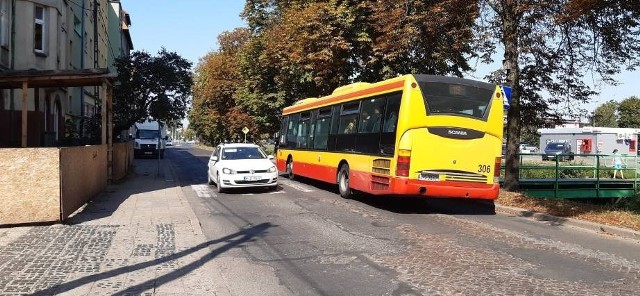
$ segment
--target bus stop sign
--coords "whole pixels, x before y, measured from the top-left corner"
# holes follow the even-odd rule
[[[511,87],[507,86],[503,86],[501,87],[503,94],[503,98],[504,96],[503,103],[504,109],[509,109],[511,100]]]

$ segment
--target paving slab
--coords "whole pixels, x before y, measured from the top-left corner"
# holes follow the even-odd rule
[[[64,224],[0,228],[0,295],[32,294],[37,295],[171,295],[230,295],[228,286],[219,270],[219,266],[210,255],[213,246],[207,242],[198,220],[171,171],[169,160],[153,161],[136,161],[133,172],[120,183],[112,185],[75,213]]]

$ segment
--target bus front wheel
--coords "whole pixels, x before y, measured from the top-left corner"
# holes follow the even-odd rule
[[[349,165],[345,164],[341,166],[338,176],[338,186],[339,192],[341,196],[342,197],[346,199],[351,197],[352,193],[352,191],[349,184]]]

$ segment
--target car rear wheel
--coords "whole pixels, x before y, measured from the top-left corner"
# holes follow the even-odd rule
[[[339,192],[341,196],[342,197],[346,199],[351,197],[352,195],[352,191],[349,184],[349,165],[345,164],[341,166],[338,176],[338,186]]]

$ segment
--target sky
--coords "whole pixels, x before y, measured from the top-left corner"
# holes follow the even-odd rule
[[[246,26],[245,22],[239,16],[244,6],[244,1],[239,0],[121,0],[122,8],[130,14],[131,22],[130,31],[135,51],[143,50],[155,55],[164,47],[169,51],[175,51],[181,56],[191,61],[195,67],[200,58],[212,51],[217,50],[217,38],[220,33]]]
[[[135,50],[143,50],[155,55],[163,46],[169,51],[174,51],[183,57],[191,61],[195,67],[199,59],[208,53],[218,49],[217,36],[224,31],[228,31],[247,25],[239,16],[246,1],[239,0],[121,0],[123,7],[130,15],[132,24],[130,30]],[[614,77],[621,84],[617,86],[604,86],[595,89],[601,92],[591,103],[584,106],[587,110],[591,111],[601,104],[611,100],[619,101],[631,96],[640,96],[640,71],[626,72]],[[489,66],[478,66],[478,72],[470,78],[482,79],[489,70]],[[592,85],[598,82],[591,79],[587,82]]]

